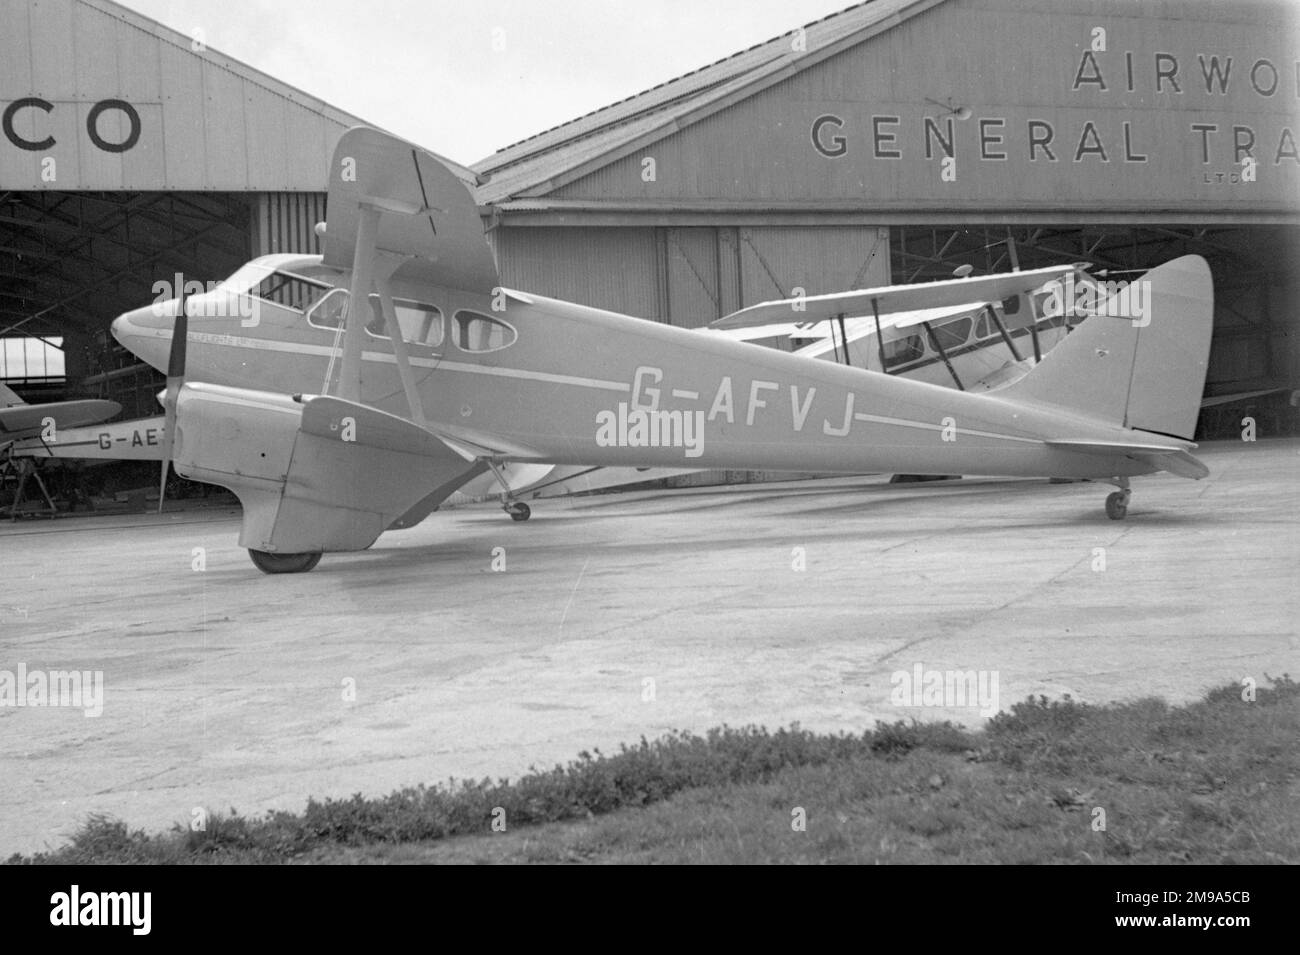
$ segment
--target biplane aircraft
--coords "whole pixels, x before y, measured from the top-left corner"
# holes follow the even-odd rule
[[[1049,306],[1063,281],[1056,277],[1039,288],[996,302],[978,302],[951,308],[930,308],[879,315],[838,315],[806,321],[792,321],[790,301],[756,306],[720,319],[704,331],[738,341],[763,341],[797,354],[970,391],[992,390],[1021,378],[1087,316],[1086,312],[1052,311]],[[1081,263],[1067,277],[1068,281],[1095,284]]]
[[[213,291],[128,312],[112,324],[121,344],[167,374],[165,448],[181,475],[230,488],[244,505],[240,541],[258,568],[269,573],[310,571],[325,553],[365,550],[386,530],[412,526],[471,478],[513,463],[595,466],[716,468],[1077,478],[1112,483],[1105,511],[1114,520],[1126,516],[1131,477],[1162,471],[1196,479],[1209,471],[1189,453],[1210,349],[1213,289],[1209,268],[1199,256],[1182,257],[1148,272],[1150,315],[1142,322],[1110,318],[1084,322],[1020,380],[995,392],[973,393],[769,349],[502,287],[470,186],[435,155],[372,128],[355,128],[343,134],[332,158],[323,256],[268,256],[249,263]],[[1071,270],[1065,267],[806,298],[797,319],[952,308],[1021,295]]]

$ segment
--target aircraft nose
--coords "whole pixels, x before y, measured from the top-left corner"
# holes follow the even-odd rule
[[[125,347],[129,347],[127,344],[127,340],[134,332],[135,327],[132,323],[129,317],[129,313],[126,313],[113,320],[110,327],[111,333],[115,340]]]
[[[114,320],[112,326],[115,331],[119,326],[126,330],[134,329],[170,330],[174,325],[179,303],[176,298],[152,303],[148,306],[125,313]]]
[[[159,370],[165,371],[177,312],[177,300],[171,300],[157,303],[122,314],[111,323],[111,334],[125,348]]]

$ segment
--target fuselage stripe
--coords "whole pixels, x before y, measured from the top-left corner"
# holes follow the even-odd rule
[[[440,358],[420,358],[413,356],[409,360],[412,365],[446,371],[530,380],[626,393],[631,390],[631,384],[591,378],[451,361]],[[328,346],[197,332],[190,332],[190,341],[220,346],[292,353],[327,357],[335,350]],[[945,431],[944,425],[874,415],[858,412],[853,417],[858,420],[928,431]],[[954,427],[953,433],[1040,445],[1042,440],[1006,434]],[[391,353],[367,351],[362,354],[363,361],[395,365],[397,359]]]

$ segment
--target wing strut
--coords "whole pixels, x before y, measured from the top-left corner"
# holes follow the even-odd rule
[[[939,353],[941,358],[959,390],[966,390],[950,360],[947,353],[930,323],[924,321],[922,325],[926,330],[932,344]]]
[[[358,205],[357,237],[354,250],[352,278],[349,295],[338,397],[360,403],[360,374],[365,331],[369,314],[370,291],[372,287],[378,292],[383,319],[393,346],[395,361],[412,420],[423,429],[427,425],[416,389],[405,341],[397,319],[389,283],[391,276],[412,257],[376,249],[379,220],[383,212],[408,215],[421,213],[423,209],[410,209],[363,199]]]
[[[402,263],[406,261],[406,257],[385,255],[381,265],[381,275],[376,275],[376,284],[384,320],[393,347],[395,362],[413,421],[420,427],[426,427],[426,421],[410,366],[407,345],[398,321],[389,283],[390,277]]]
[[[985,309],[990,319],[994,324],[998,331],[1002,339],[1007,346],[1016,362],[1022,361],[1022,358],[1001,318],[997,315],[996,311],[991,303],[985,305]]]
[[[338,395],[342,399],[356,403],[360,403],[360,379],[362,350],[371,284],[380,210],[377,206],[364,200],[359,203],[357,231],[353,260],[353,266]]]
[[[852,366],[849,350],[849,342],[846,331],[844,314],[840,313],[837,317],[837,322],[844,351],[844,364],[849,367],[853,367]]]
[[[1031,314],[1030,332],[1036,364],[1042,361],[1042,353],[1038,327],[1038,316],[1034,314],[1032,297],[1027,296]],[[1020,272],[1020,266],[1015,238],[1009,225],[1007,231],[1007,245],[1013,272]],[[1014,355],[1016,351],[1003,330],[1003,335]],[[1018,354],[1016,360],[1020,360]]]
[[[875,321],[879,359],[881,364],[881,372],[889,374],[885,359],[885,354],[878,298],[872,297],[872,308]]]

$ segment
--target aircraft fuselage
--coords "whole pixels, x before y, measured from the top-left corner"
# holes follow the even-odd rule
[[[1048,447],[1043,441],[1061,434],[1064,416],[1074,438],[1103,441],[1121,438],[1125,430],[1055,406],[1026,404],[903,379],[525,293],[482,295],[428,287],[393,291],[439,309],[443,330],[436,345],[410,340],[405,347],[421,411],[430,427],[479,445],[503,449],[508,458],[562,464],[864,472],[886,470],[914,473],[1108,478],[1150,473],[1152,467],[1123,455],[1103,456]],[[310,324],[302,311],[263,301],[253,310],[230,307],[220,290],[190,299],[187,379],[222,385],[291,394],[329,394],[338,380],[338,329]],[[391,339],[367,332],[361,363],[360,402],[406,418],[412,417]],[[115,322],[114,332],[122,343],[159,369],[165,369],[175,306],[132,312]],[[333,283],[346,289],[346,272]]]

